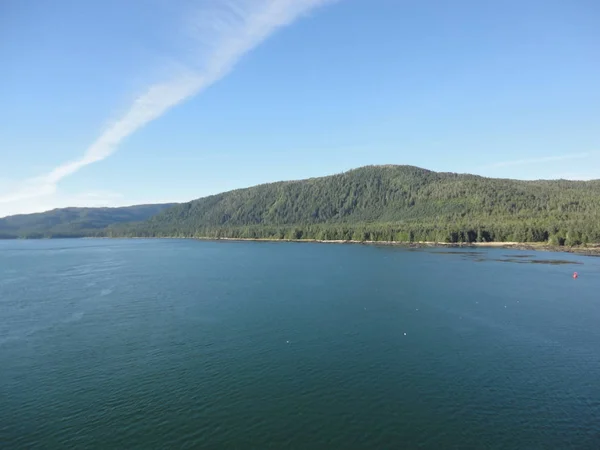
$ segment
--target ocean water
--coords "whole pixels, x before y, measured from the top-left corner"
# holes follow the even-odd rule
[[[121,449],[182,448],[223,449],[600,449],[600,259],[566,254],[484,249],[409,249],[380,246],[293,243],[213,242],[186,240],[53,240],[49,241],[0,241],[0,448],[94,448]]]

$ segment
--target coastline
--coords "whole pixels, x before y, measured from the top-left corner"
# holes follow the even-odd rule
[[[544,251],[564,253],[573,253],[588,256],[600,256],[600,244],[593,244],[589,247],[576,247],[552,246],[545,243],[495,242],[451,243],[426,241],[414,242],[384,241],[331,240],[305,239],[286,239],[264,238],[226,238],[196,237],[191,239],[214,241],[284,242],[311,243],[336,244],[353,244],[394,246],[410,248],[499,248],[517,250]]]
[[[528,243],[516,242],[488,242],[456,243],[425,241],[412,242],[390,241],[374,241],[340,240],[259,238],[200,237],[154,236],[153,237],[135,236],[80,236],[82,237],[30,238],[13,238],[16,240],[76,239],[187,239],[205,241],[258,242],[269,242],[273,243],[282,242],[307,243],[369,245],[394,246],[408,248],[500,248],[509,250],[542,251],[562,253],[571,253],[586,256],[593,256],[600,257],[600,244],[596,243],[583,247],[553,246],[543,242],[532,242]],[[0,239],[1,240],[14,240],[12,239]]]

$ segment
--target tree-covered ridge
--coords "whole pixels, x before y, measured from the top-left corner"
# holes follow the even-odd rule
[[[22,237],[31,238],[54,237],[78,237],[103,235],[106,228],[111,225],[119,223],[126,223],[143,221],[167,208],[174,206],[174,204],[153,204],[149,205],[139,205],[127,207],[109,208],[68,208],[56,209],[41,213],[17,215],[0,218],[0,238],[13,238]]]
[[[368,166],[333,176],[296,181],[266,184],[219,194],[177,205],[158,214],[142,224],[111,227],[107,230],[108,235],[141,236],[224,237],[316,239],[470,242],[475,241],[497,241],[542,242],[572,245],[589,242],[600,242],[600,181],[525,181],[485,178],[480,176],[434,172],[410,166]]]

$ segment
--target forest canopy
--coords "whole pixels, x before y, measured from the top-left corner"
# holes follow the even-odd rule
[[[0,238],[113,237],[195,237],[212,238],[287,239],[465,243],[474,242],[546,242],[552,245],[579,245],[600,242],[600,181],[543,180],[531,181],[486,178],[469,174],[439,173],[411,166],[368,166],[331,176],[302,180],[265,184],[218,194],[179,204],[141,205],[123,208],[64,208],[43,213],[8,217],[0,220]]]
[[[242,238],[299,239],[414,242],[419,241],[444,242],[547,242],[554,245],[576,245],[600,242],[600,181],[577,181],[555,180],[526,181],[486,178],[467,174],[439,173],[411,166],[368,166],[336,175],[305,180],[273,183],[218,194],[168,208],[142,223],[111,226],[106,229],[106,236]]]

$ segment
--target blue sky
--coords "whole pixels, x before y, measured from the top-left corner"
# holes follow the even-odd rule
[[[0,167],[0,216],[70,206],[110,206],[169,201],[185,201],[222,191],[272,181],[326,175],[369,164],[409,164],[436,170],[525,179],[549,178],[600,179],[600,3],[595,0],[507,0],[500,2],[469,0],[150,0],[141,1],[5,0],[0,3]]]

